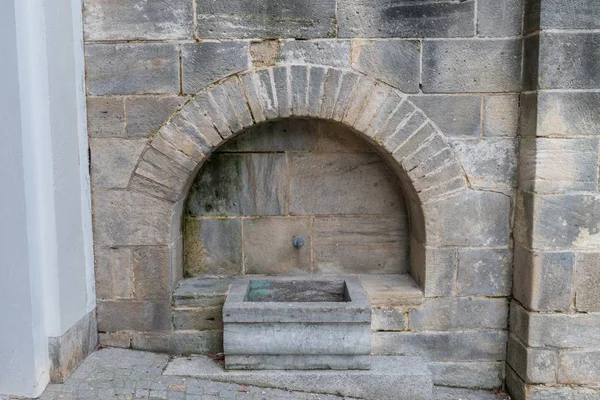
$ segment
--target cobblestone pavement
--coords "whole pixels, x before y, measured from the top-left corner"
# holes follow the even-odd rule
[[[263,388],[188,378],[161,375],[169,360],[169,356],[161,354],[121,349],[102,349],[89,356],[69,378],[64,384],[50,384],[40,399],[44,400],[99,399],[199,399],[203,400],[234,399],[271,400],[275,399],[296,400],[326,400],[343,399],[337,396],[297,392],[289,392],[284,390]],[[499,400],[504,398],[491,393],[456,389],[445,389],[437,388],[435,399],[443,400],[452,399],[475,400]]]

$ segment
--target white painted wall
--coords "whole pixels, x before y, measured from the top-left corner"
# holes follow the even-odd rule
[[[60,336],[95,307],[87,142],[85,126],[85,105],[81,10],[80,0],[8,0],[0,2],[0,51],[3,61],[0,66],[0,131],[0,275],[0,393],[28,396],[38,396],[49,380],[48,337]]]

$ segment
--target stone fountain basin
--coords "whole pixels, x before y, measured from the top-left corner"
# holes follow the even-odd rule
[[[223,310],[225,368],[230,369],[370,369],[371,331],[371,305],[359,277],[322,277],[311,276],[307,277],[262,277],[242,278],[234,281],[227,296]]]

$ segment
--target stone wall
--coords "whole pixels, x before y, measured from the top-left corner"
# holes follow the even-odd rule
[[[179,0],[158,6],[151,2],[86,0],[84,12],[89,129],[91,147],[99,329],[118,344],[171,351],[186,340],[203,349],[215,349],[209,342],[219,335],[173,334],[170,293],[183,275],[180,217],[188,191],[200,167],[217,146],[256,123],[295,116],[333,120],[352,128],[375,146],[402,183],[410,224],[410,272],[424,292],[422,305],[400,313],[403,326],[393,325],[373,335],[373,349],[376,354],[417,354],[428,360],[437,384],[470,387],[496,387],[502,384],[507,341],[509,352],[507,380],[516,397],[534,397],[551,389],[524,385],[551,382],[557,391],[578,392],[561,384],[598,382],[597,370],[571,366],[593,364],[598,351],[591,332],[599,326],[595,319],[597,227],[597,118],[594,111],[598,81],[592,72],[597,66],[595,39],[599,9],[590,1],[578,0],[576,8],[563,7],[555,0],[525,3],[520,0],[413,1],[343,0],[198,2]],[[508,299],[513,289],[513,217],[515,213],[514,294],[510,340],[507,333]],[[541,379],[526,376],[540,365],[550,365]],[[556,329],[556,334],[536,339],[534,330]],[[556,56],[561,62],[570,73],[557,70]],[[522,39],[523,14],[527,36]]]
[[[200,171],[191,189],[185,213],[184,232],[184,276],[233,276],[245,274],[291,275],[306,274],[407,273],[409,269],[408,256],[409,237],[407,212],[399,181],[371,145],[341,125],[310,120],[291,119],[260,125],[216,150]],[[292,244],[293,236],[302,236],[306,243],[297,250]]]

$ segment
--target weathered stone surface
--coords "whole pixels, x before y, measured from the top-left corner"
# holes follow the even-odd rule
[[[540,89],[577,89],[596,88],[600,87],[600,77],[596,72],[600,67],[600,48],[596,45],[600,39],[600,33],[541,33],[540,38],[539,79],[538,84]]]
[[[88,96],[87,101],[87,129],[89,137],[121,137],[125,136],[125,117],[124,102],[123,98],[107,97],[96,97]]]
[[[477,96],[413,96],[409,99],[418,107],[449,136],[468,136],[479,137],[481,133],[481,98]]]
[[[131,344],[131,333],[127,331],[121,331],[117,332],[99,332],[99,345],[105,347],[129,348]]]
[[[149,146],[144,153],[135,171],[136,174],[170,189],[175,193],[182,193],[189,179],[190,171],[168,157],[154,148]]]
[[[367,37],[371,38],[390,37],[445,37],[472,36],[474,32],[473,22],[474,18],[474,2],[469,0],[458,3],[415,3],[409,0],[402,0],[391,3],[383,0],[349,0],[338,3],[339,37]]]
[[[466,191],[459,195],[425,205],[426,224],[429,234],[427,238],[428,244],[438,244],[465,246],[506,246],[509,240],[510,198],[499,193],[489,192]]]
[[[188,131],[189,126],[181,128],[171,123],[168,123],[162,127],[154,138],[151,143],[151,148],[163,154],[182,168],[191,172],[196,170],[197,166],[205,160],[209,151],[205,140],[201,139],[198,135],[192,135],[183,131]],[[179,123],[184,120],[178,116],[174,120]],[[186,184],[189,178],[185,178]]]
[[[492,389],[502,386],[503,376],[503,363],[499,362],[483,362],[475,361],[473,362],[429,362],[428,367],[432,373],[434,384],[442,386],[484,389]],[[445,397],[438,400],[446,399]],[[458,398],[465,398],[461,396]]]
[[[422,85],[425,93],[445,92],[496,92],[519,91],[521,82],[521,41],[514,39],[488,41],[476,40],[424,41],[423,48]]]
[[[389,84],[399,89],[405,93],[415,93],[419,91],[420,68],[420,42],[413,40],[385,40],[381,41],[354,41],[352,51],[353,58],[352,63],[352,67],[357,70]]]
[[[544,29],[596,29],[600,28],[600,4],[596,2],[592,2],[584,0],[571,0],[568,4],[560,0],[544,0],[544,5],[541,9],[540,22],[540,27]]]
[[[325,69],[321,67],[311,67],[309,70],[309,81],[307,97],[307,110],[308,114],[312,117],[318,117],[321,109],[321,100],[323,96],[323,91],[325,75]]]
[[[290,213],[294,215],[333,214],[405,214],[405,207],[399,184],[396,177],[388,171],[385,164],[377,154],[289,154],[290,170]],[[377,199],[372,197],[373,190],[378,193]],[[335,202],[331,202],[332,197],[339,200]]]
[[[290,40],[282,43],[279,61],[288,64],[314,64],[330,66],[340,68],[350,68],[350,41],[332,40],[314,40],[308,41]]]
[[[242,244],[241,219],[221,219],[205,218],[197,219],[188,217],[185,222],[184,243],[184,270],[187,276],[212,275],[237,275],[242,273]]]
[[[176,44],[154,43],[146,43],[144,44],[100,44],[86,45],[85,50],[86,80],[88,93],[92,95],[123,94],[142,94],[179,93],[179,52]]]
[[[572,252],[544,252],[527,250],[520,246],[516,246],[514,254],[513,296],[529,309],[545,311],[559,310],[568,311],[572,306],[573,300],[574,256]]]
[[[173,324],[175,330],[202,330],[222,329],[222,306],[217,306],[215,307],[183,308],[173,308]]]
[[[371,329],[377,331],[399,331],[407,329],[407,314],[406,309],[399,307],[386,307],[383,306],[379,307],[373,307],[372,312],[372,316]]]
[[[504,0],[500,1],[494,0],[478,0],[477,7],[477,32],[478,36],[489,36],[493,37],[498,36],[516,36],[520,34],[522,22],[522,14],[523,0]]]
[[[250,50],[250,55],[254,68],[258,68],[268,66],[272,66],[276,64],[279,58],[280,52],[281,42],[278,40],[265,40],[263,41],[251,42],[249,52]]]
[[[415,282],[409,274],[361,274],[360,279],[373,307],[382,307],[386,308],[391,307],[417,306],[423,303],[423,293],[421,289]]]
[[[409,315],[409,327],[411,331],[444,331],[478,329],[505,329],[507,324],[508,308],[508,302],[504,299],[474,298],[427,298],[422,308],[410,310]]]
[[[519,95],[499,95],[497,96],[488,96],[484,97],[484,111],[483,130],[484,136],[490,137],[495,136],[509,136],[513,137],[517,135],[519,118]]]
[[[381,274],[408,273],[408,219],[404,216],[393,217],[318,217],[313,220],[313,249],[314,267],[317,272],[325,274],[341,274],[368,273]]]
[[[283,275],[308,274],[311,270],[310,218],[260,218],[258,219],[245,219],[243,223],[244,237],[244,259],[245,273],[250,274]],[[292,244],[293,236],[302,236],[305,240],[304,246],[298,250]]]
[[[568,93],[542,92],[538,94],[537,117],[537,136],[564,136],[597,135],[600,130],[600,115],[597,111],[600,106],[600,93],[596,92],[580,92]]]
[[[248,69],[249,65],[249,53],[248,42],[234,41],[226,42],[205,42],[186,44],[182,45],[182,65],[183,93],[196,93],[210,84],[227,76]]]
[[[166,246],[145,246],[133,248],[132,254],[133,274],[134,280],[133,285],[134,293],[134,297],[138,299],[163,299],[169,296],[170,292],[170,249]]]
[[[188,213],[193,216],[258,215],[284,215],[286,210],[286,159],[284,154],[228,154],[221,153],[213,155],[205,165],[191,189],[188,201]]]
[[[517,197],[517,215],[527,216],[527,220],[532,229],[526,231],[524,226],[517,224],[515,228],[515,236],[523,243],[529,244],[532,248],[561,249],[569,250],[573,248],[596,248],[600,243],[600,197],[592,194],[536,195],[525,193]]]
[[[574,281],[575,285],[576,307],[578,311],[585,312],[600,312],[600,282],[600,253],[576,253],[575,258],[575,277]]]
[[[451,140],[450,142],[458,158],[466,172],[470,182],[476,187],[481,188],[491,188],[497,186],[505,186],[512,187],[516,186],[517,148],[517,139],[491,138],[490,139],[470,140]]]
[[[512,258],[509,249],[490,249],[462,248],[458,250],[458,269],[456,278],[457,282],[456,290],[458,295],[502,296],[506,296],[510,295],[511,289],[511,270]]]
[[[166,4],[150,1],[141,2],[133,0],[129,0],[114,2],[109,2],[101,0],[85,0],[84,25],[85,40],[141,40],[191,39],[193,35],[193,18],[192,3],[185,0],[174,0]]]
[[[319,123],[317,127],[319,134],[319,150],[324,153],[370,153],[375,151],[374,146],[358,135],[353,133],[346,127],[338,123],[324,121]]]
[[[600,379],[600,349],[583,349],[581,350],[573,350],[561,351],[559,355],[558,372],[558,382],[569,384],[586,384],[595,385]]]
[[[541,313],[529,312],[515,302],[511,303],[510,322],[511,331],[526,345],[533,347],[541,347],[546,346],[566,348],[585,347],[600,347],[600,338],[597,327],[600,322],[600,314],[593,313],[587,314],[579,313],[575,314],[555,313]]]
[[[233,280],[232,278],[194,278],[184,280],[176,289],[173,293],[173,297],[174,305],[180,307],[202,307],[221,306],[224,302],[230,286]]]
[[[527,347],[511,334],[508,340],[507,362],[514,371],[527,383],[551,383],[556,382],[556,378],[558,363],[558,354],[556,350],[552,349],[545,349],[531,348]]]
[[[174,213],[173,203],[139,193],[123,191],[102,191],[96,190],[93,205],[94,229],[95,245],[106,246],[137,245],[148,245],[167,244],[171,242],[171,231],[178,229],[178,224],[172,224]]]
[[[484,331],[478,332],[474,331],[456,332],[421,332],[417,333],[407,332],[372,332],[373,355],[417,355],[432,361],[482,361],[486,360],[495,361],[504,359],[506,350],[506,331]]]
[[[111,301],[101,300],[97,302],[98,312],[98,329],[101,331],[120,331],[124,330],[151,331],[169,330],[172,329],[170,303],[166,298],[162,301],[141,301],[121,300]]]
[[[218,152],[269,152],[292,151],[309,151],[316,150],[318,138],[317,137],[317,131],[322,123],[310,120],[300,119],[287,119],[275,122],[269,122],[259,125],[252,129],[237,136],[218,149]]]
[[[102,299],[127,299],[133,297],[133,286],[134,280],[133,276],[132,253],[132,248],[96,248],[94,252],[95,260],[95,271],[96,293],[97,298]]]
[[[287,0],[281,0],[275,4],[257,0],[253,0],[242,2],[208,2],[197,0],[197,35],[201,38],[273,38],[288,37],[310,39],[308,38],[330,37],[336,33],[335,20],[335,0],[310,0],[302,2]]]
[[[125,106],[127,118],[126,131],[128,137],[149,137],[157,131],[161,126],[177,109],[183,105],[187,98],[179,96],[134,96],[125,98]]]
[[[426,297],[441,296],[450,296],[454,294],[455,286],[454,282],[457,268],[457,253],[456,249],[450,248],[436,248],[426,247],[412,238],[411,243],[411,273],[424,289]]]
[[[189,355],[192,354],[214,354],[222,352],[222,332],[217,330],[211,331],[196,331],[162,332],[133,332],[131,347],[134,349],[173,354]]]
[[[525,190],[530,190],[543,193],[548,192],[552,193],[568,191],[595,191],[598,183],[598,138],[573,138],[569,139],[563,138],[526,138],[521,140],[521,166],[519,170],[519,177]]]
[[[147,139],[137,139],[131,140],[112,138],[91,138],[89,142],[91,157],[90,161],[91,165],[91,179],[93,187],[105,189],[120,188],[124,188],[128,186],[132,174],[147,143]]]

